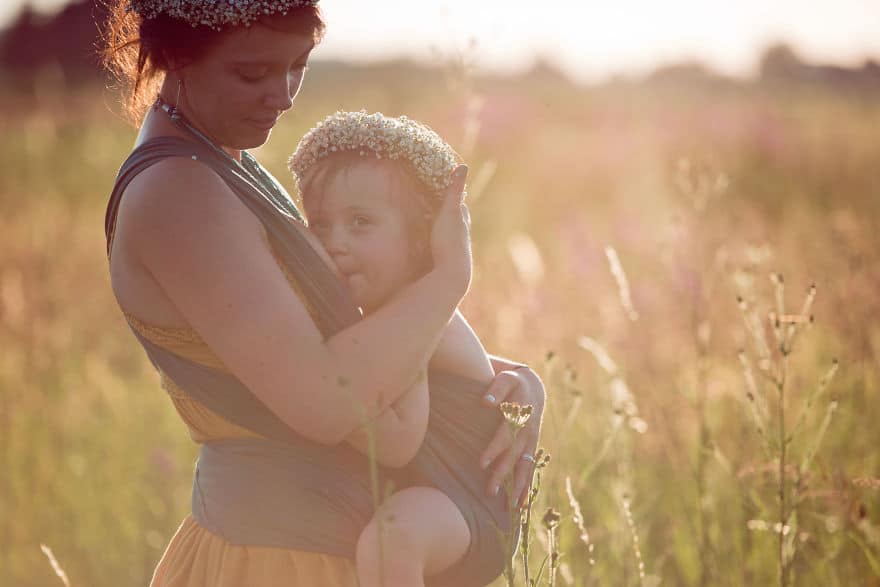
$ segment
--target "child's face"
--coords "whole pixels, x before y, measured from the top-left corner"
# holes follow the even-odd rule
[[[415,277],[417,264],[412,254],[405,215],[399,203],[407,194],[395,196],[392,192],[391,170],[385,165],[368,160],[350,165],[333,174],[326,183],[322,194],[314,209],[309,209],[309,225],[332,258],[357,303],[368,313],[378,308]]]

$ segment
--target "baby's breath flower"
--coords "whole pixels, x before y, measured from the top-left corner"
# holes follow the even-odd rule
[[[262,16],[276,14],[286,15],[290,10],[300,7],[309,7],[318,5],[318,0],[127,0],[126,12],[135,12],[144,19],[152,19],[161,14],[187,22],[194,27],[203,25],[219,31],[226,26],[250,25]]]
[[[388,117],[380,113],[369,114],[364,110],[357,112],[337,112],[320,122],[303,137],[289,161],[289,167],[299,183],[307,171],[320,160],[335,152],[354,152],[362,156],[373,156],[395,160],[403,158],[417,178],[434,194],[439,195],[451,184],[453,172],[461,160],[457,153],[432,129],[405,116]]]

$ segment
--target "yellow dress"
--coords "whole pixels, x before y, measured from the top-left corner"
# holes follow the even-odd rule
[[[188,514],[171,540],[154,573],[150,587],[303,587],[307,586],[356,587],[357,581],[353,560],[318,553],[269,547],[233,545],[202,527]],[[191,438],[198,443],[225,438],[253,437],[257,435],[222,418],[186,395],[168,378],[161,374],[163,386],[180,416],[188,427]],[[153,343],[200,363],[217,368],[224,368],[222,363],[194,330],[187,328],[156,327],[126,313],[126,317],[133,328]],[[294,279],[279,260],[279,264],[299,297],[304,300]]]

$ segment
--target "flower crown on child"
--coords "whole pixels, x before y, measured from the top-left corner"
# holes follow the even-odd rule
[[[353,152],[361,156],[379,159],[403,160],[414,175],[431,193],[439,197],[452,184],[452,173],[462,161],[459,155],[432,129],[405,116],[388,117],[380,113],[368,114],[363,110],[358,112],[339,111],[326,118],[305,134],[289,161],[289,168],[293,173],[300,189],[305,175],[316,163],[334,153]]]

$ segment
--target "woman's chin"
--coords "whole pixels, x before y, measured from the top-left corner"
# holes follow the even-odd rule
[[[239,148],[240,150],[254,149],[263,146],[267,142],[269,133],[266,133],[266,135],[260,139],[251,141]]]
[[[235,144],[229,145],[231,149],[240,150],[253,149],[261,146],[265,144],[269,137],[272,129],[260,129],[252,127],[239,134],[235,139]]]

